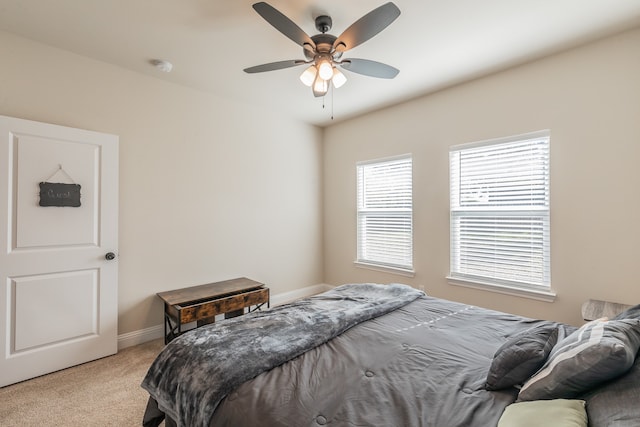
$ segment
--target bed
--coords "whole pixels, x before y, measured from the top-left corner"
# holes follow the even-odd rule
[[[640,363],[636,358],[640,344],[640,309],[635,307],[611,320],[599,319],[578,328],[559,323],[526,318],[432,297],[405,285],[354,284],[341,286],[320,295],[198,328],[170,342],[153,362],[141,386],[150,394],[142,425],[157,426],[165,419],[165,426],[377,426],[474,427],[523,425],[522,418],[533,412],[539,421],[546,411],[558,421],[558,410],[572,422],[576,419],[592,427],[640,427]]]

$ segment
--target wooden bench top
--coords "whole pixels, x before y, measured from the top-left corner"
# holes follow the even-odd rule
[[[167,305],[180,305],[194,301],[214,299],[247,291],[263,288],[264,284],[252,280],[247,278],[239,278],[229,280],[190,287],[157,293],[157,296],[161,298]]]

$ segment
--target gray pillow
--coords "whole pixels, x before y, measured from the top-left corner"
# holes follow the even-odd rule
[[[599,319],[586,324],[564,339],[556,344],[543,367],[524,384],[518,395],[518,401],[526,401],[543,399],[572,398],[606,381],[622,375],[630,369],[640,346],[640,319],[613,320],[609,321]]]
[[[489,390],[498,390],[522,384],[541,368],[549,355],[558,338],[558,325],[554,323],[543,323],[534,327],[518,333],[513,336],[498,349],[493,358],[487,377],[485,388]]]
[[[615,380],[608,382],[584,395],[580,398],[587,401],[587,410],[590,427],[636,427],[640,426],[640,381],[640,357],[637,357],[630,371]]]

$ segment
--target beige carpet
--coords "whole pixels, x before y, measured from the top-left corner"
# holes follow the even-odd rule
[[[45,426],[68,426],[72,427],[97,426],[116,426],[121,427],[140,426],[148,395],[140,386],[142,380],[150,364],[163,346],[163,340],[160,339],[122,350],[117,354],[112,356],[6,387],[0,389],[0,425],[4,427]]]

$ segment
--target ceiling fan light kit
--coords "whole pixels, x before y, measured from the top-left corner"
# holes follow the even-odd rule
[[[305,60],[288,60],[264,64],[244,69],[246,73],[256,73],[288,68],[304,64],[311,65],[299,76],[302,83],[312,88],[313,95],[317,97],[323,96],[329,91],[330,82],[337,89],[346,83],[347,78],[337,67],[341,67],[352,72],[373,77],[391,79],[397,75],[400,70],[385,64],[370,60],[354,58],[342,59],[343,53],[368,40],[380,32],[393,22],[400,14],[400,10],[391,1],[373,10],[359,19],[349,27],[338,37],[326,33],[331,29],[332,19],[327,15],[318,16],[315,20],[315,27],[321,33],[310,37],[292,21],[276,9],[264,2],[260,2],[253,5],[254,10],[275,28],[303,48]]]

